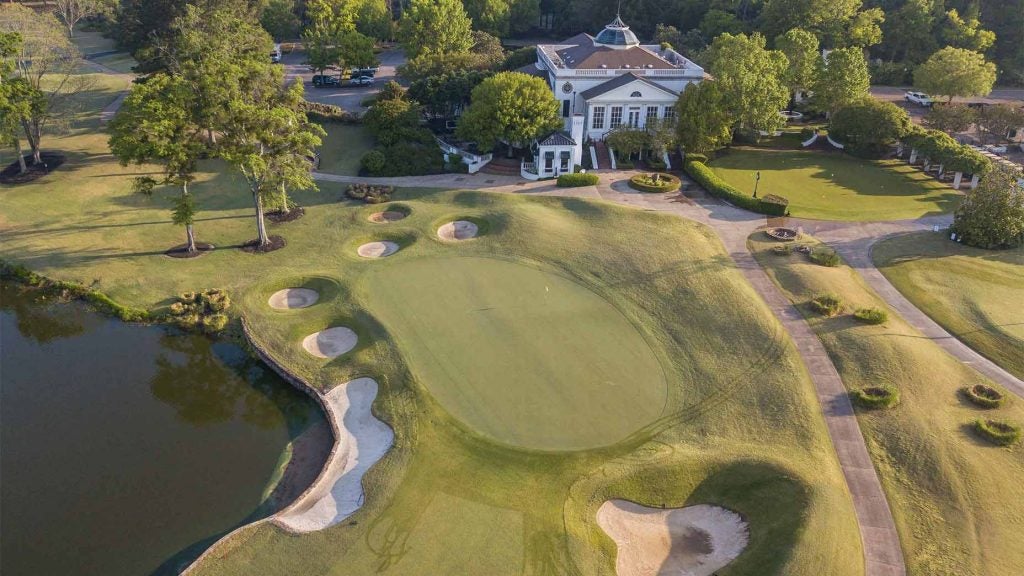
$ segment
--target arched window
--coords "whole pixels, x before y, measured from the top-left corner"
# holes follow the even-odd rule
[[[642,93],[639,91],[635,91],[631,93],[630,97],[633,98],[638,98],[642,97]]]

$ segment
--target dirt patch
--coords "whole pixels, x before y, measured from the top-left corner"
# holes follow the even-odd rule
[[[437,233],[438,237],[444,240],[451,241],[465,240],[473,238],[478,235],[479,229],[475,223],[464,220],[458,220],[456,221],[447,223],[438,228]]]
[[[310,354],[319,358],[330,359],[338,357],[352,350],[358,342],[358,337],[354,331],[346,327],[333,327],[307,336],[302,343],[303,348]]]
[[[746,524],[738,514],[718,506],[700,505],[674,509],[651,508],[623,500],[610,500],[603,504],[597,514],[597,523],[616,543],[618,550],[616,564],[617,576],[651,576],[661,574],[685,574],[689,576],[710,576],[736,558],[747,545],[749,537]]]
[[[265,216],[269,221],[275,224],[285,223],[297,220],[305,215],[305,209],[302,207],[295,207],[290,209],[287,213],[277,210],[265,213]]]
[[[204,255],[214,250],[215,246],[208,243],[196,242],[195,244],[196,250],[192,252],[186,250],[187,244],[183,244],[177,245],[167,250],[164,254],[169,257],[183,259],[196,258]]]
[[[60,167],[66,160],[65,155],[54,153],[42,153],[41,158],[42,162],[38,164],[33,164],[29,155],[25,157],[28,170],[24,173],[20,173],[20,166],[17,159],[0,172],[0,184],[8,184],[13,185],[31,182],[46,175]]]
[[[319,298],[319,294],[314,290],[303,288],[288,288],[276,292],[267,300],[270,307],[281,310],[299,309],[311,306],[317,302]]]
[[[362,479],[365,473],[384,456],[393,443],[394,435],[390,427],[375,417],[370,410],[378,390],[377,382],[370,378],[359,378],[334,388],[324,396],[331,417],[335,419],[339,436],[336,440],[336,446],[321,476],[305,498],[277,516],[274,521],[294,531],[305,532],[320,530],[339,523],[352,514],[362,506],[364,498]]]
[[[407,217],[405,213],[397,211],[384,211],[371,214],[368,219],[370,222],[377,223],[389,223],[401,220]]]
[[[276,235],[271,235],[269,238],[269,244],[260,247],[257,240],[252,240],[242,245],[242,250],[248,253],[260,254],[267,253],[283,248],[287,243],[283,237]]]
[[[373,242],[361,245],[357,250],[358,255],[365,258],[381,258],[389,256],[393,254],[399,250],[399,244],[389,241],[380,241],[378,242]]]

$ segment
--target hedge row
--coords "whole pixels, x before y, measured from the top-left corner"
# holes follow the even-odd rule
[[[576,187],[596,185],[600,179],[597,175],[589,173],[567,173],[559,176],[557,180],[557,187]]]
[[[120,305],[101,292],[89,289],[83,285],[72,282],[51,280],[29,270],[23,266],[0,260],[0,278],[62,294],[83,300],[97,310],[117,317],[123,321],[130,322],[148,322],[157,319],[153,314],[146,310],[133,308]]]
[[[738,207],[759,213],[775,216],[784,216],[788,214],[788,199],[779,196],[769,195],[762,198],[753,198],[735,189],[720,178],[706,164],[691,159],[693,155],[689,155],[684,168],[687,174],[706,190],[711,195],[722,199]]]
[[[300,104],[300,108],[306,113],[308,119],[315,122],[320,122],[354,124],[361,122],[361,117],[357,114],[353,113],[338,106],[322,103],[303,100]]]

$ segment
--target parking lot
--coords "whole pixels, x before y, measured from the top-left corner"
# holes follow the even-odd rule
[[[313,72],[304,64],[305,54],[299,50],[282,56],[282,64],[285,68],[286,77],[289,81],[295,78],[302,78],[306,91],[306,100],[335,105],[351,111],[364,111],[362,101],[377,93],[384,84],[396,78],[396,68],[406,61],[404,54],[399,48],[382,51],[378,56],[380,64],[372,86],[360,86],[350,85],[346,75],[339,86],[321,87],[314,87],[311,83]]]

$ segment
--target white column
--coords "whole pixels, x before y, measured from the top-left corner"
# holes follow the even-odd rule
[[[917,150],[915,149],[911,149],[911,152],[909,160],[908,159],[909,164],[914,164],[917,158]]]
[[[972,190],[976,189],[979,183],[979,177],[977,174],[973,174],[971,182],[970,187]]]
[[[963,173],[961,172],[956,172],[954,178],[953,184],[953,188],[959,190],[961,186]]]

